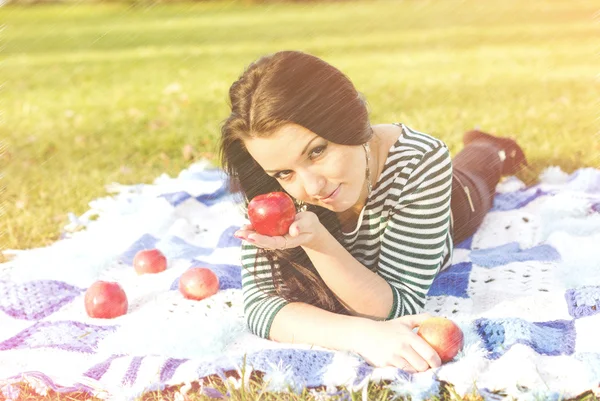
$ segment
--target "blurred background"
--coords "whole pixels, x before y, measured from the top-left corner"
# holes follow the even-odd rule
[[[526,151],[533,169],[520,173],[520,179],[532,184],[543,169],[554,164],[569,172],[581,167],[598,167],[600,149],[598,122],[600,84],[598,78],[598,0],[402,0],[338,1],[198,1],[194,2],[139,0],[94,1],[0,0],[1,47],[0,148],[1,193],[0,243],[4,249],[24,249],[47,245],[58,239],[70,211],[78,215],[86,211],[91,200],[106,195],[105,185],[115,182],[123,184],[150,183],[163,172],[173,176],[196,160],[207,159],[218,165],[216,152],[221,122],[228,116],[228,90],[247,65],[262,55],[286,49],[302,50],[320,57],[346,73],[368,100],[372,124],[400,122],[443,139],[454,154],[460,150],[462,133],[474,127],[501,135],[516,136]]]

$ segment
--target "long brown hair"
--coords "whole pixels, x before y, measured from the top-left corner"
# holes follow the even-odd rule
[[[243,140],[257,137],[266,138],[286,124],[294,123],[303,127],[331,142],[343,145],[363,145],[373,136],[368,114],[367,103],[348,78],[339,70],[319,58],[300,51],[281,51],[260,58],[249,65],[238,79],[230,86],[229,95],[230,115],[223,123],[221,129],[220,157],[222,167],[228,175],[231,189],[239,193],[247,215],[248,201],[260,194],[276,191],[285,192],[276,179],[266,174],[245,148]],[[277,294],[291,302],[305,302],[336,313],[350,313],[349,309],[336,297],[323,280],[302,247],[273,251],[259,248],[257,258],[265,255],[270,262],[273,280]],[[335,213],[319,206],[307,205],[309,211],[314,212],[329,232],[339,241],[341,236],[340,224]]]

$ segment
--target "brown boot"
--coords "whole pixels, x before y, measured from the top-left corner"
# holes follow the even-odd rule
[[[514,175],[519,171],[521,165],[528,166],[526,158],[522,148],[518,145],[514,139],[505,137],[499,137],[488,134],[478,130],[472,130],[465,133],[463,137],[463,143],[465,146],[471,143],[480,142],[493,144],[498,150],[499,157],[503,160],[503,166],[502,175]]]

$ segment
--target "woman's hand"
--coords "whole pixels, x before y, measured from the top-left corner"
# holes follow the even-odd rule
[[[355,351],[359,354],[370,364],[377,367],[393,366],[412,373],[424,371],[441,366],[441,360],[437,353],[428,343],[411,330],[419,326],[421,322],[433,316],[426,314],[405,316],[387,321],[380,321],[366,320],[362,322],[357,331]]]
[[[296,214],[294,222],[291,224],[287,234],[283,236],[270,236],[262,235],[256,232],[251,225],[244,225],[239,230],[234,233],[235,237],[245,240],[261,248],[270,249],[283,249],[294,248],[300,246],[309,246],[318,242],[322,235],[328,232],[322,224],[314,212],[304,211]]]

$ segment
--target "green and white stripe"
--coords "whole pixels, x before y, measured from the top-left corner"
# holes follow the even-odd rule
[[[368,268],[376,272],[389,283],[393,292],[394,302],[387,319],[391,319],[405,315],[419,313],[425,302],[426,295],[434,279],[440,270],[450,265],[453,249],[450,218],[450,199],[452,184],[452,163],[447,147],[443,142],[426,134],[413,130],[402,124],[398,124],[404,131],[390,151],[383,171],[359,219],[356,229],[351,233],[344,233],[343,245],[356,259]],[[256,259],[256,246],[244,242],[242,246],[242,285],[246,318],[249,329],[258,336],[268,339],[271,324],[277,312],[289,302],[276,295],[268,260],[264,257]],[[253,275],[256,263],[257,276]]]

